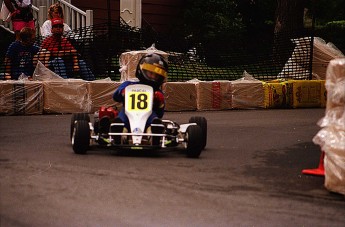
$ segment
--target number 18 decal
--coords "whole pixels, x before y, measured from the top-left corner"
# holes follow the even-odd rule
[[[127,97],[129,98],[127,101],[127,109],[131,111],[135,110],[136,111],[143,111],[148,109],[149,108],[150,98],[150,93],[148,92],[130,92]]]

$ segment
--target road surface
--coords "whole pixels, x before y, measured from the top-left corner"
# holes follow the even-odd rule
[[[73,153],[69,140],[70,115],[8,116],[0,116],[0,226],[173,226],[345,226],[345,196],[327,191],[324,186],[324,177],[301,175],[301,169],[317,167],[320,155],[320,148],[311,141],[320,129],[316,122],[324,116],[324,109],[278,109],[276,110],[244,110],[193,112],[167,112],[164,118],[187,124],[189,117],[197,115],[206,117],[208,121],[208,141],[206,149],[198,159],[190,159],[178,151],[165,152],[158,155],[111,154],[108,150],[94,148],[85,155],[77,155]]]

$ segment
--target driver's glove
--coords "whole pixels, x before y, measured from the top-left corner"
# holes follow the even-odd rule
[[[153,105],[155,109],[158,108],[164,108],[165,102],[163,93],[159,91],[155,91],[154,96],[154,100]]]

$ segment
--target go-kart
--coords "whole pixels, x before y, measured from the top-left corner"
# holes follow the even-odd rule
[[[125,104],[124,102],[125,113],[129,120],[130,130],[127,129],[122,121],[117,118],[118,111],[110,107],[102,107],[95,113],[94,122],[91,122],[89,114],[85,113],[78,113],[72,114],[70,136],[73,149],[76,154],[86,154],[91,145],[123,150],[127,149],[139,151],[142,150],[155,150],[176,147],[184,149],[187,157],[194,158],[199,157],[207,142],[207,121],[204,117],[196,116],[190,118],[189,123],[183,124],[179,124],[173,121],[169,120],[154,119],[149,126],[145,125],[152,112],[153,107],[154,93],[152,87],[141,84],[134,85],[130,85],[125,88]]]

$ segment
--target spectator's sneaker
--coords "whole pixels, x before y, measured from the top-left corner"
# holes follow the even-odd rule
[[[111,128],[110,129],[112,133],[122,133],[124,130],[124,124],[120,118],[115,118],[114,121],[115,122],[111,124]],[[116,135],[112,137],[114,138],[114,143],[117,144],[121,144],[121,142],[122,136],[120,135]]]
[[[151,130],[153,134],[160,134],[164,133],[164,128],[165,128],[163,124],[161,119],[157,118],[154,118],[151,124]],[[160,145],[160,143],[161,137],[157,136],[153,136],[152,139],[152,145],[156,146]]]

